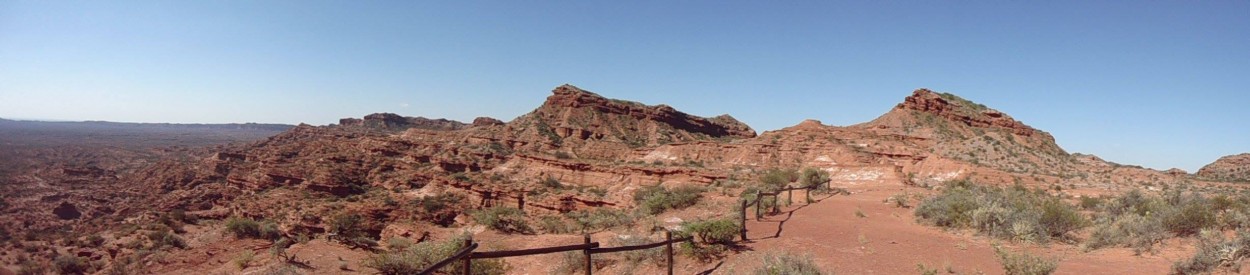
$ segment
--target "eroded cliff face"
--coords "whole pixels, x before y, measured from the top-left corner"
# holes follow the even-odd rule
[[[622,143],[626,148],[637,148],[677,142],[718,139],[741,139],[755,137],[756,133],[748,126],[727,115],[705,118],[678,111],[667,105],[648,106],[640,103],[606,98],[570,85],[563,85],[553,90],[551,95],[539,108],[508,123],[511,130],[518,136],[535,136],[546,137],[549,143],[566,147],[575,147],[592,142]]]
[[[1218,159],[1214,162],[1203,167],[1196,173],[1198,176],[1210,179],[1225,181],[1250,181],[1250,153],[1243,153],[1241,154],[1225,156]]]

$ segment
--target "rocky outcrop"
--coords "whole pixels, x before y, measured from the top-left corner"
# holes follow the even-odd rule
[[[894,109],[905,109],[928,113],[973,127],[989,127],[1002,128],[1021,136],[1031,136],[1044,133],[1016,120],[1004,113],[964,99],[949,93],[936,93],[927,89],[917,89],[901,103],[897,105]]]
[[[1250,153],[1241,153],[1243,154],[1225,156],[1220,158],[1214,162],[1203,167],[1195,174],[1205,178],[1226,181],[1250,181]]]
[[[650,106],[635,102],[605,98],[597,94],[569,85],[564,85],[554,89],[543,105],[531,112],[508,123],[518,136],[536,137],[554,144],[560,144],[566,142],[577,143],[588,140],[628,144],[632,148],[677,142],[725,138],[732,139],[755,138],[756,132],[748,126],[727,115],[705,118],[684,113],[666,105]]]
[[[363,119],[349,118],[340,119],[339,125],[353,127],[361,127],[377,129],[396,130],[403,130],[413,128],[432,130],[441,130],[446,131],[463,129],[470,125],[456,121],[444,119],[430,119],[422,117],[406,117],[391,113],[376,113],[365,116]]]
[[[1163,172],[1169,175],[1179,177],[1183,176],[1187,176],[1189,174],[1187,171],[1177,168],[1173,168],[1166,170]]]
[[[504,125],[504,122],[494,118],[488,117],[477,117],[472,121],[472,126],[478,127],[493,126]]]

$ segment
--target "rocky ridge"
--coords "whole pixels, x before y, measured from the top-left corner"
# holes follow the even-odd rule
[[[1211,179],[1225,181],[1250,181],[1250,153],[1241,153],[1243,154],[1232,155],[1221,157],[1214,162],[1203,167],[1195,174],[1199,176]]]

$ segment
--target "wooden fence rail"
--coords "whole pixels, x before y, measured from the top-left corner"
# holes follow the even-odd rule
[[[468,245],[455,253],[450,257],[439,262],[427,268],[418,274],[425,275],[432,274],[433,272],[442,268],[451,263],[466,257],[472,255],[472,251],[478,247],[479,245],[470,241]]]
[[[463,264],[462,268],[463,274],[471,274],[471,259],[484,259],[514,257],[574,251],[583,251],[586,266],[585,274],[590,275],[593,269],[591,256],[595,254],[612,253],[655,248],[666,245],[665,253],[667,257],[667,274],[672,275],[674,265],[672,244],[682,242],[693,241],[693,237],[689,236],[673,240],[671,231],[665,231],[666,240],[660,242],[640,245],[600,248],[598,242],[591,242],[590,235],[584,235],[584,244],[502,251],[473,252],[480,245],[467,238],[463,248],[451,256],[427,268],[418,274],[430,274],[460,259]],[[763,196],[773,196],[772,212],[778,212],[779,198],[780,192],[787,192],[787,206],[792,203],[793,196],[792,191],[797,190],[806,190],[806,203],[811,204],[811,192],[818,186],[812,185],[803,187],[789,187],[766,193],[758,190],[752,200],[742,200],[739,210],[740,234],[742,241],[747,241],[746,216],[746,210],[753,205],[756,209],[755,217],[758,221],[762,216],[761,210]],[[494,195],[485,195],[483,199],[484,207],[488,204],[493,205]],[[517,207],[523,209],[525,204],[523,192],[517,198]],[[832,187],[831,182],[826,183]]]
[[[672,232],[665,231],[665,241],[647,244],[604,248],[600,248],[599,242],[591,242],[589,234],[584,235],[584,244],[501,251],[473,252],[479,245],[470,238],[465,240],[464,248],[458,251],[454,255],[431,266],[419,273],[423,275],[431,274],[453,262],[460,260],[463,264],[461,268],[463,274],[471,274],[471,260],[476,259],[484,259],[514,257],[574,251],[582,251],[585,256],[586,274],[591,274],[593,268],[590,255],[597,254],[610,253],[657,248],[662,246],[666,247],[665,252],[668,261],[667,266],[668,274],[673,274],[673,244],[682,242],[693,241],[693,237],[686,237],[673,239]]]

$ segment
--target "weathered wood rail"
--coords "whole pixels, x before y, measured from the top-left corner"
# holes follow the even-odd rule
[[[674,261],[673,252],[674,254],[673,243],[692,241],[693,237],[686,237],[674,239],[671,231],[665,231],[665,241],[640,245],[601,248],[599,242],[591,242],[590,234],[584,235],[584,244],[535,248],[515,250],[476,252],[472,251],[480,245],[471,239],[466,239],[463,248],[448,258],[428,267],[418,274],[432,274],[437,271],[456,261],[461,261],[461,268],[462,274],[471,274],[471,260],[476,259],[483,259],[516,257],[572,251],[583,251],[585,265],[585,274],[593,274],[592,255],[599,254],[658,248],[664,245],[667,259],[667,274],[673,274]]]

